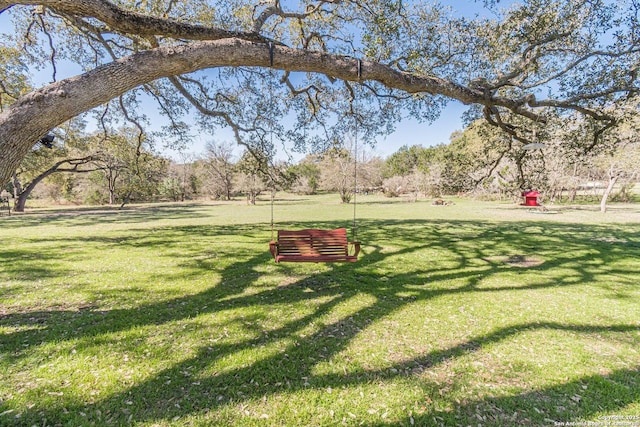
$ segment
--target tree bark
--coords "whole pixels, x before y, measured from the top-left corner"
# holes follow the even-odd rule
[[[18,176],[16,172],[15,171],[12,175],[13,181],[12,179],[13,189],[13,194],[14,202],[17,197],[17,195],[21,193],[22,191],[22,184],[18,178]]]
[[[600,203],[600,210],[602,213],[606,213],[606,209],[607,201],[619,177],[620,176],[614,175],[610,175],[609,177],[609,181],[606,189],[605,190]]]
[[[76,16],[88,16],[99,20],[119,31],[136,35],[141,37],[148,36],[159,36],[191,40],[217,40],[226,38],[237,37],[248,40],[265,42],[267,39],[254,32],[231,31],[163,18],[154,17],[121,8],[110,2],[102,0],[19,0],[6,1],[2,0],[0,4],[0,11],[10,5],[31,5],[36,4],[50,8],[60,13]]]
[[[426,93],[456,99],[466,104],[472,103],[502,106],[527,117],[535,115],[523,109],[525,101],[498,97],[488,97],[483,91],[469,88],[447,80],[430,76],[417,76],[401,72],[383,64],[366,61],[359,62],[355,58],[281,46],[274,46],[272,59],[268,44],[235,38],[210,41],[201,41],[179,46],[163,47],[137,53],[102,66],[83,74],[56,82],[34,91],[20,98],[0,115],[0,186],[4,186],[32,146],[51,129],[80,114],[98,106],[140,85],[160,78],[174,76],[207,68],[248,66],[269,67],[282,70],[321,73],[339,79],[351,81],[376,80],[388,87],[411,93]]]
[[[117,179],[117,175],[111,170],[109,170],[106,176],[107,178],[107,183],[109,198],[109,205],[114,205],[116,197],[115,196],[116,183]]]

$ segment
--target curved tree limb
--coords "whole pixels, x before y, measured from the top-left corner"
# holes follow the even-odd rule
[[[434,70],[431,58],[444,60],[444,67],[455,55],[461,55],[460,60],[451,63],[452,68],[466,59],[474,61],[471,50],[451,42],[451,52],[431,47],[419,48],[408,46],[391,53],[406,60],[392,60],[384,55],[370,54],[381,61],[362,61],[362,73],[358,73],[358,59],[327,52],[329,46],[339,52],[358,52],[363,49],[356,40],[336,30],[341,22],[357,26],[360,31],[377,28],[379,37],[408,35],[417,42],[423,33],[399,30],[377,23],[376,19],[385,8],[377,7],[378,2],[364,2],[357,0],[312,0],[305,9],[291,11],[278,0],[260,0],[248,22],[239,20],[229,23],[229,28],[247,28],[236,31],[167,18],[177,2],[166,1],[162,17],[150,16],[118,6],[110,0],[0,0],[0,13],[15,5],[37,5],[37,16],[65,20],[65,24],[77,28],[90,45],[83,59],[89,64],[98,64],[106,54],[113,61],[84,74],[46,86],[18,99],[0,114],[0,181],[4,180],[33,144],[47,131],[68,119],[117,97],[132,89],[164,77],[180,83],[178,76],[202,69],[220,67],[257,67],[284,70],[281,83],[294,97],[304,93],[316,113],[331,109],[331,96],[342,96],[323,80],[325,75],[331,84],[338,80],[363,84],[375,98],[395,98],[399,105],[413,93],[440,96],[482,106],[488,121],[504,130],[515,139],[526,138],[527,129],[508,122],[518,115],[543,124],[544,119],[536,110],[573,110],[590,117],[606,130],[616,119],[605,110],[604,102],[637,93],[637,68],[617,70],[616,79],[601,77],[599,86],[589,85],[576,96],[573,90],[566,91],[568,98],[537,100],[531,90],[554,79],[568,79],[575,66],[577,72],[595,57],[625,58],[637,52],[637,41],[617,52],[582,50],[584,44],[568,44],[566,56],[559,40],[570,37],[586,25],[579,20],[571,27],[564,25],[521,40],[518,45],[495,60],[497,67],[490,69],[478,57],[478,69],[471,68],[469,79],[476,77],[468,86],[460,83],[465,77],[457,75],[458,69],[442,70],[449,79],[428,75],[429,71],[409,73],[399,69]],[[203,102],[186,94],[176,84],[177,91],[203,114],[218,117],[238,132],[238,118],[208,105],[209,97]],[[299,86],[287,76],[296,71],[320,75]],[[264,36],[271,33],[280,35],[298,48],[287,47]],[[32,26],[25,26],[23,37],[36,46],[38,34],[31,34]],[[404,15],[399,1],[398,12],[409,26],[410,12]],[[390,89],[386,96],[374,81]],[[263,129],[250,124],[244,126],[260,133]],[[49,36],[52,59],[56,52]],[[251,79],[247,77],[245,82],[252,91]],[[39,29],[32,19],[34,33]],[[489,55],[483,61],[492,61],[493,56]],[[323,91],[329,94],[325,99],[321,97]],[[538,73],[537,68],[549,65]],[[311,45],[321,51],[311,51]]]
[[[13,1],[0,1],[0,10],[5,8],[2,6],[19,5],[39,5],[50,8],[57,12],[75,16],[84,16],[96,18],[113,28],[124,33],[134,34],[141,37],[157,35],[179,39],[198,40],[216,40],[234,37],[255,41],[265,41],[269,39],[252,32],[229,31],[218,28],[176,21],[172,19],[155,17],[123,9],[106,0],[17,0]]]
[[[133,54],[96,68],[84,74],[59,81],[32,92],[22,97],[0,115],[0,178],[0,182],[6,182],[15,167],[34,143],[50,129],[83,112],[103,104],[136,87],[159,78],[174,76],[207,68],[249,66],[318,73],[353,82],[370,80],[377,81],[390,88],[410,93],[424,93],[456,99],[465,104],[479,104],[487,106],[500,106],[533,120],[538,120],[537,115],[528,109],[524,101],[489,95],[485,91],[464,86],[451,81],[433,76],[418,76],[402,72],[382,64],[369,61],[361,61],[361,77],[358,76],[358,60],[345,56],[273,45],[273,59],[266,44],[233,38],[211,41],[203,41],[175,47],[161,47]]]

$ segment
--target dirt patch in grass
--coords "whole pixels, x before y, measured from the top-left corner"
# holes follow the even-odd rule
[[[517,254],[512,255],[496,257],[493,257],[487,260],[493,263],[503,263],[512,266],[520,268],[530,268],[539,266],[543,264],[545,260],[532,256]]]

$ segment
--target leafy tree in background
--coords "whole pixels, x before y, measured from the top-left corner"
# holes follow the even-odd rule
[[[83,127],[81,123],[69,123],[64,129],[64,133],[58,136],[58,141],[54,140],[49,147],[39,144],[30,151],[14,174],[12,181],[12,190],[14,197],[14,212],[23,212],[29,197],[36,187],[44,180],[53,174],[62,173],[88,173],[97,169],[93,163],[98,158],[88,145],[87,139],[83,132]],[[66,194],[71,194],[71,188],[67,188]]]
[[[184,194],[182,184],[181,186],[181,181],[178,177],[170,175],[164,178],[160,184],[159,189],[160,196],[175,202],[179,201],[183,198]]]
[[[407,176],[413,171],[417,164],[417,157],[414,155],[417,150],[424,149],[420,146],[412,146],[410,150],[409,146],[404,145],[386,159],[385,164],[385,168],[384,175],[386,179],[395,176]]]
[[[624,195],[628,191],[629,187],[633,186],[640,176],[640,141],[638,136],[640,133],[640,119],[637,114],[639,105],[634,102],[629,102],[624,109],[627,113],[625,118],[615,132],[610,133],[608,137],[612,139],[610,145],[614,148],[610,151],[606,151],[596,158],[595,165],[599,170],[607,183],[606,188],[601,198],[600,207],[601,212],[606,212],[607,206],[607,202],[613,191],[616,184],[622,183],[621,193]]]
[[[296,176],[296,180],[293,191],[300,193],[311,195],[316,194],[320,187],[322,172],[320,164],[320,157],[316,155],[308,155],[299,162],[298,164],[291,167],[290,172]]]
[[[92,143],[96,151],[96,157],[92,164],[96,167],[97,171],[93,173],[92,180],[99,192],[107,193],[106,202],[111,205],[119,202],[122,206],[132,200],[144,201],[152,199],[153,195],[158,194],[160,183],[166,175],[168,161],[154,154],[150,149],[144,147],[144,135],[141,140],[137,130],[130,128],[123,128],[116,132],[106,134],[95,134],[92,138]],[[100,197],[94,196],[99,201]]]
[[[196,170],[198,165],[191,156],[182,154],[180,163],[170,162],[166,165],[166,176],[162,179],[161,186],[161,195],[174,201],[180,201],[191,200],[197,198],[201,189],[200,179]]]
[[[161,196],[173,201],[180,201],[191,200],[197,198],[200,192],[200,179],[196,170],[198,166],[197,162],[183,160],[181,163],[167,162],[166,171],[160,183],[159,192]]]
[[[385,164],[385,177],[398,176],[407,176],[418,170],[425,172],[429,169],[429,165],[436,153],[436,149],[429,147],[427,148],[417,145],[409,147],[405,145],[386,159]]]
[[[27,67],[22,60],[21,56],[21,52],[18,48],[4,46],[0,45],[0,112],[4,111],[18,99],[33,90],[29,83],[29,77],[27,73]]]
[[[237,178],[239,189],[245,193],[248,204],[255,205],[258,197],[262,192],[269,189],[273,189],[268,185],[270,173],[268,169],[269,165],[269,160],[264,154],[245,151],[235,166],[238,173]]]
[[[20,53],[11,66],[12,78],[4,73],[0,92],[12,102],[0,115],[0,184],[6,183],[39,138],[68,120],[117,99],[128,121],[144,122],[132,114],[144,94],[156,100],[166,118],[166,134],[186,142],[189,130],[184,120],[197,112],[199,124],[208,131],[223,127],[231,129],[237,142],[254,151],[273,152],[273,140],[286,141],[302,150],[312,144],[323,151],[322,145],[343,137],[356,122],[363,141],[373,142],[377,135],[388,133],[406,114],[432,121],[450,98],[472,105],[471,117],[480,117],[501,130],[511,143],[505,145],[516,153],[554,116],[562,118],[577,111],[589,125],[582,152],[596,149],[621,120],[616,105],[638,94],[637,1],[524,0],[502,10],[499,0],[484,0],[493,17],[460,18],[438,3],[404,0],[305,0],[298,3],[270,0],[149,1],[119,0],[0,0],[0,12],[11,19],[10,35],[2,40],[1,49]],[[24,94],[12,90],[8,79],[28,79],[29,69],[46,67],[52,82]],[[68,76],[62,66],[64,60],[78,65],[79,76]]]
[[[637,142],[618,148],[614,153],[603,154],[596,159],[595,164],[603,179],[606,183],[606,188],[604,189],[600,203],[600,211],[604,213],[607,209],[607,203],[614,190],[615,184],[622,184],[621,192],[624,193],[628,192],[629,187],[634,185],[640,175],[640,147]]]
[[[477,190],[487,189],[492,193],[503,193],[507,191],[504,186],[515,187],[516,191],[522,185],[516,176],[504,176],[509,169],[515,169],[512,156],[520,154],[509,146],[512,140],[495,128],[490,126],[483,119],[472,122],[464,131],[454,133],[451,137],[451,144],[441,147],[438,157],[443,169],[442,188],[445,193],[451,194],[471,192]]]

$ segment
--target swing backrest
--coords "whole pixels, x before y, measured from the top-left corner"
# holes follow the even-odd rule
[[[271,251],[276,261],[303,262],[353,262],[357,260],[357,254],[359,251],[359,244],[350,244],[347,239],[347,233],[345,227],[333,230],[308,229],[302,230],[278,230],[278,242],[272,242],[271,247]],[[353,249],[351,256],[349,253],[349,245],[358,247]]]

